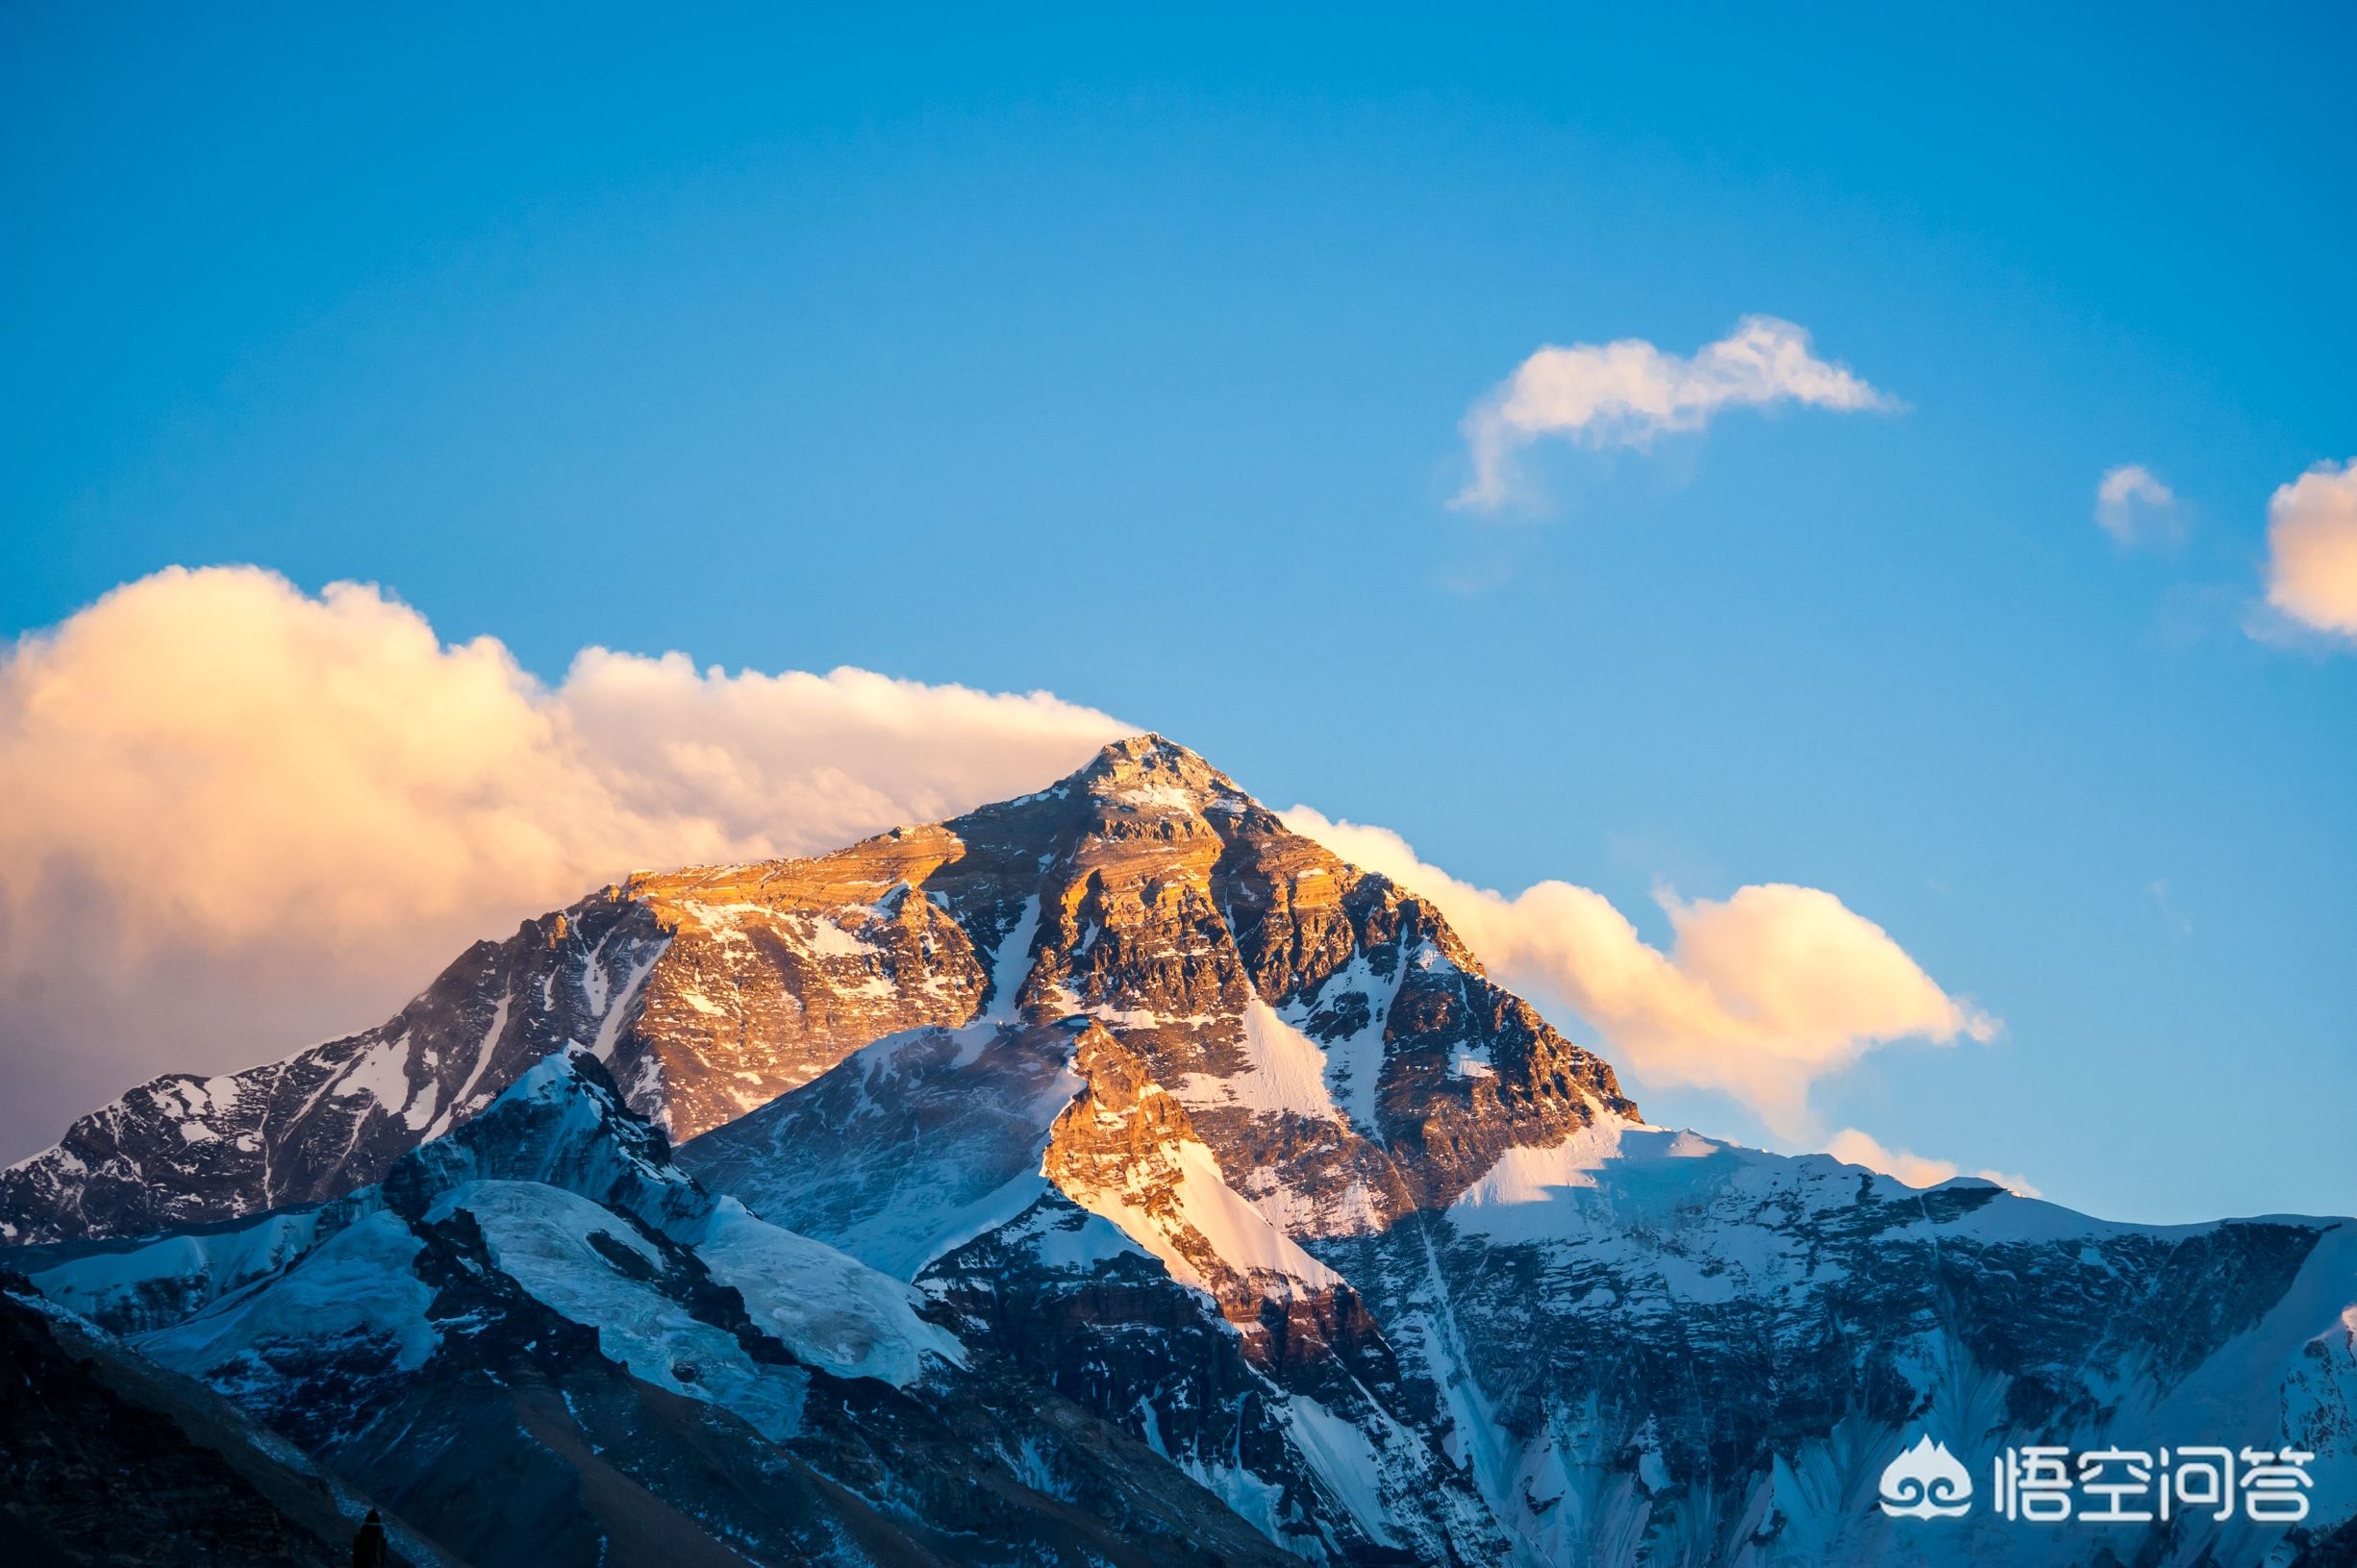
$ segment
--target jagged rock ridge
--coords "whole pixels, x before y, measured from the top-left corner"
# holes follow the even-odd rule
[[[1110,747],[1085,770],[1041,793],[935,826],[898,830],[821,858],[640,876],[469,951],[396,1016],[378,1028],[238,1075],[162,1077],[73,1125],[57,1147],[0,1173],[0,1240],[129,1233],[327,1199],[382,1176],[401,1154],[472,1116],[535,1061],[570,1040],[605,1060],[636,1108],[680,1139],[724,1125],[890,1033],[999,1017],[1096,1016],[1178,1093],[1222,1159],[1260,1173],[1266,1200],[1318,1205],[1326,1230],[1368,1226],[1463,1188],[1506,1146],[1552,1140],[1605,1108],[1631,1111],[1606,1064],[1563,1037],[1521,1000],[1493,985],[1430,905],[1299,837],[1192,753],[1150,735]]]
[[[91,1234],[328,1198],[373,1167],[375,1192],[160,1242],[105,1268],[112,1321],[240,1394],[372,1488],[405,1500],[447,1475],[393,1473],[311,1420],[326,1400],[189,1348],[339,1257],[399,1321],[533,1324],[466,1374],[559,1388],[570,1455],[660,1431],[665,1397],[737,1422],[715,1453],[804,1443],[777,1380],[740,1333],[767,1333],[800,1371],[868,1390],[956,1384],[968,1436],[929,1451],[990,1469],[969,1434],[1056,1417],[1151,1457],[1277,1548],[1327,1563],[1948,1563],[2326,1560],[2357,1532],[2357,1225],[2294,1217],[2172,1229],[2108,1225],[1966,1181],[1924,1193],[1822,1157],[1787,1159],[1642,1124],[1605,1066],[1492,982],[1423,900],[1301,839],[1192,753],[1148,735],[1038,794],[810,859],[639,878],[468,956],[393,1025],[248,1077],[268,1103],[250,1124],[212,1110],[189,1137],[187,1081],[160,1080],[0,1182],[0,1220],[27,1236]],[[1879,1467],[1923,1429],[1982,1472],[2003,1444],[2202,1441],[2313,1452],[2318,1514],[2298,1531],[2182,1520],[2148,1535],[2020,1531],[1986,1514],[1929,1537],[1873,1506]],[[899,1305],[878,1345],[935,1349],[835,1367],[795,1334],[714,1306],[720,1193],[860,1301]],[[454,1434],[518,1418],[513,1398],[419,1373],[484,1336],[435,1331],[330,1366],[367,1397]],[[672,1303],[719,1342],[677,1367],[633,1354],[590,1395],[588,1345],[618,1331],[608,1275]],[[621,1085],[591,1140],[548,1138],[535,1093],[482,1107],[568,1040]],[[866,1415],[817,1444],[824,1481],[915,1543]],[[854,1516],[805,1498],[727,1536],[757,1560],[790,1560]],[[32,1249],[63,1297],[105,1243]],[[1121,1531],[1169,1531],[1180,1505],[1157,1493]],[[996,1541],[1045,1541],[1027,1504]],[[1071,1484],[1009,1460],[1035,1497]],[[495,1312],[470,1281],[512,1281]]]
[[[918,1314],[919,1295],[831,1249],[765,1224],[678,1170],[662,1132],[636,1117],[593,1057],[565,1051],[543,1060],[460,1132],[403,1156],[383,1182],[283,1220],[269,1215],[139,1244],[21,1249],[40,1289],[164,1367],[204,1379],[345,1481],[364,1487],[442,1550],[474,1565],[743,1561],[839,1563],[1262,1563],[1275,1551],[1145,1446],[1039,1389]]]

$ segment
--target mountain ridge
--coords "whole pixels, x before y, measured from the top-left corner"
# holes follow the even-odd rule
[[[2179,1522],[2131,1547],[2153,1562],[2316,1560],[2357,1512],[2357,1222],[2292,1216],[2170,1228],[2096,1221],[1965,1178],[1923,1191],[1825,1156],[1781,1157],[1643,1122],[1608,1065],[1494,983],[1428,901],[1300,837],[1202,758],[1151,734],[1118,742],[1044,790],[803,859],[642,874],[471,951],[389,1023],[260,1070],[234,1092],[161,1079],[0,1179],[0,1222],[38,1284],[202,1373],[405,1506],[443,1481],[306,1423],[335,1378],[443,1428],[524,1418],[492,1376],[573,1390],[594,1421],[534,1404],[525,1423],[570,1456],[556,1473],[519,1449],[537,1498],[656,1483],[596,1469],[595,1441],[671,1442],[673,1401],[724,1410],[718,1476],[764,1444],[816,1465],[813,1493],[777,1494],[777,1561],[815,1552],[812,1521],[940,1555],[893,1490],[935,1498],[940,1481],[877,1457],[872,1423],[913,1433],[891,1389],[958,1389],[926,1453],[1005,1482],[1002,1540],[1086,1554],[1050,1504],[1070,1481],[1005,1452],[1015,1433],[1116,1433],[1278,1551],[1325,1563],[2095,1563],[2114,1538],[2014,1531],[1987,1512],[1931,1538],[1875,1507],[1875,1477],[1905,1436],[1928,1429],[1980,1476],[2007,1444],[2220,1441],[2312,1454],[2315,1526]],[[288,1313],[263,1335],[305,1372],[298,1395],[203,1350],[326,1267],[373,1313],[329,1344]],[[894,1325],[874,1356],[792,1327],[789,1275]],[[765,1342],[866,1414],[810,1437],[764,1363],[728,1346]],[[679,1310],[694,1355],[591,1355]],[[416,1326],[478,1313],[526,1331],[425,1343]],[[1150,1486],[1132,1522],[1151,1536],[1192,1505]],[[741,1237],[783,1264],[729,1282]],[[499,1562],[506,1538],[463,1516],[447,1524]],[[665,1531],[709,1503],[671,1501]]]
[[[1580,1119],[1579,1100],[1626,1105],[1609,1066],[1557,1034],[1527,1004],[1495,986],[1432,907],[1296,835],[1195,754],[1150,734],[1119,742],[1048,788],[934,825],[895,829],[826,856],[639,874],[468,950],[388,1023],[233,1075],[163,1075],[75,1122],[58,1144],[0,1172],[0,1242],[123,1233],[328,1199],[382,1174],[400,1154],[469,1116],[539,1058],[570,1040],[606,1059],[638,1108],[682,1138],[722,1124],[813,1079],[870,1040],[913,1027],[967,1025],[996,1006],[1011,1016],[998,951],[1013,937],[1027,943],[1022,1004],[1036,1017],[1103,1006],[1106,970],[1136,956],[1160,1013],[1111,1018],[1114,1029],[1220,1075],[1251,1042],[1225,1027],[1189,1030],[1183,1019],[1207,1005],[1241,1015],[1261,990],[1282,1005],[1353,944],[1352,919],[1394,926],[1374,938],[1474,982],[1489,1019],[1451,1017],[1445,986],[1407,985],[1417,1038],[1541,1054],[1529,1077],[1553,1076],[1504,1122],[1535,1118],[1545,1134]],[[1363,1125],[1297,1157],[1363,1166],[1384,1059],[1365,1034],[1399,998],[1401,975],[1367,976],[1308,1022],[1325,1045],[1373,1057],[1337,1083]],[[1457,1147],[1468,1130],[1488,1147],[1500,1119],[1448,1115],[1447,1074],[1490,1069],[1471,1055],[1410,1064],[1440,1124],[1430,1130],[1459,1182],[1478,1152]],[[1229,950],[1210,970],[1177,947],[1193,935]],[[1298,884],[1348,878],[1351,893],[1301,898]],[[1237,1113],[1208,1106],[1215,1123],[1238,1123]],[[1428,1131],[1413,1122],[1401,1129],[1414,1146]]]

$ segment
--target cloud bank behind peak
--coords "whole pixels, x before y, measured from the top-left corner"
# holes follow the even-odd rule
[[[38,1148],[70,1116],[162,1070],[237,1068],[380,1019],[473,940],[578,897],[632,869],[824,851],[902,823],[934,820],[1061,776],[1132,726],[1055,697],[924,684],[856,669],[770,675],[589,648],[553,686],[534,678],[496,638],[444,645],[422,614],[373,585],[339,582],[314,596],[258,567],[170,568],[118,588],[53,629],[19,641],[0,664],[0,1066],[13,1089],[0,1123],[0,1158]]]
[[[1472,885],[1422,860],[1400,834],[1296,807],[1283,814],[1288,825],[1361,867],[1381,873],[1433,900],[1485,963],[1511,988],[1575,1014],[1598,1033],[1603,1054],[1649,1083],[1688,1085],[1727,1091],[1750,1107],[1781,1136],[1807,1135],[1809,1087],[1874,1048],[1904,1038],[1989,1040],[1999,1025],[1968,1002],[1949,995],[1883,930],[1824,890],[1784,884],[1748,884],[1719,902],[1658,894],[1676,937],[1667,953],[1647,944],[1631,922],[1602,894],[1561,881],[1543,881],[1511,896]]]

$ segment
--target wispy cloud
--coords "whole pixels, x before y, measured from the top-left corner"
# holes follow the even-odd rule
[[[2098,526],[2121,546],[2177,535],[2182,531],[2176,498],[2171,488],[2141,464],[2122,464],[2107,470],[2099,481],[2094,517]]]
[[[1558,881],[1543,882],[1512,896],[1471,885],[1423,861],[1399,834],[1296,807],[1283,814],[1288,824],[1355,864],[1383,874],[1434,901],[1488,967],[1515,988],[1574,1012],[1600,1034],[1607,1053],[1649,1083],[1702,1085],[1734,1093],[1787,1137],[1807,1135],[1809,1085],[1878,1046],[1903,1038],[1989,1040],[1998,1025],[1968,1002],[1948,995],[1884,930],[1820,889],[1777,884],[1744,886],[1723,901],[1684,901],[1666,891],[1658,895],[1677,939],[1669,953],[1651,947],[1609,900],[1592,890]]]
[[[1776,316],[1746,316],[1728,336],[1684,358],[1641,339],[1539,348],[1470,411],[1463,421],[1472,474],[1452,506],[1493,510],[1514,494],[1513,460],[1523,447],[1548,436],[1593,446],[1643,447],[1662,435],[1699,430],[1723,410],[1793,403],[1846,411],[1896,410],[1901,405],[1841,365],[1815,357],[1807,331]]]
[[[2321,462],[2294,481],[2277,488],[2269,502],[2267,603],[2294,625],[2339,639],[2357,641],[2357,458],[2340,464]]]
[[[1931,1187],[1963,1174],[1956,1162],[1890,1149],[1862,1130],[1843,1129],[1827,1141],[1825,1152],[1839,1159],[1893,1177],[1910,1186]],[[1983,1180],[2008,1188],[2022,1197],[2041,1197],[2040,1190],[2019,1176],[1984,1168],[1971,1173]]]

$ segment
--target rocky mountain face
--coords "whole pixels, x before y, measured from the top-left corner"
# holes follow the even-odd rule
[[[1549,1139],[1620,1099],[1610,1069],[1488,980],[1428,905],[1300,838],[1192,754],[1151,736],[1111,747],[1088,770],[1045,791],[938,826],[903,829],[820,859],[639,876],[471,950],[386,1025],[240,1074],[162,1077],[73,1125],[56,1147],[0,1173],[0,1241],[119,1234],[323,1200],[380,1178],[401,1154],[471,1117],[535,1061],[570,1040],[606,1061],[635,1108],[680,1139],[733,1121],[888,1033],[929,1025],[960,1027],[993,1008],[1009,1016],[1091,1010],[1180,1085],[1221,1144],[1261,1142],[1270,1180],[1341,1209],[1333,1224],[1373,1223],[1470,1181],[1510,1142]],[[1303,1064],[1323,1126],[1290,1132],[1289,1106],[1221,1103],[1217,1084],[1273,1051]],[[1413,1153],[1406,1160],[1375,1156],[1383,1139]]]
[[[117,1234],[228,1218],[284,1205],[320,1202],[381,1178],[403,1154],[474,1116],[529,1067],[568,1041],[589,1047],[629,1085],[632,1103],[683,1136],[721,1123],[816,1075],[858,1045],[896,1029],[968,1017],[981,984],[965,944],[942,942],[925,906],[885,913],[861,902],[893,884],[894,841],[880,840],[825,860],[637,878],[523,925],[505,941],[477,943],[388,1023],[276,1062],[214,1078],[166,1074],[74,1124],[56,1147],[0,1173],[0,1240]]]
[[[1273,1554],[1335,1564],[2230,1563],[2336,1560],[2357,1531],[2357,1223],[2286,1218],[2180,1228],[2115,1227],[1967,1180],[1923,1193],[1822,1156],[1789,1159],[1644,1124],[1605,1065],[1492,982],[1428,903],[1294,834],[1199,757],[1146,735],[1037,794],[812,859],[640,877],[472,951],[387,1026],[247,1074],[148,1083],[0,1178],[0,1225],[43,1294],[223,1396],[468,1562],[526,1561],[527,1521],[556,1560],[1252,1562]],[[2295,1526],[2198,1512],[2144,1527],[1893,1518],[1876,1505],[1883,1466],[1925,1431],[1984,1482],[2007,1447],[2232,1445],[2311,1453],[2312,1513]]]
[[[636,1116],[594,1058],[569,1049],[544,1058],[466,1127],[398,1159],[385,1181],[320,1207],[112,1247],[29,1248],[18,1253],[46,1295],[160,1366],[202,1379],[346,1483],[364,1487],[441,1549],[469,1563],[742,1562],[737,1542],[760,1542],[763,1561],[1249,1563],[1277,1560],[1272,1547],[1153,1453],[921,1318],[919,1295],[832,1249],[764,1223],[678,1170],[662,1133]]]

